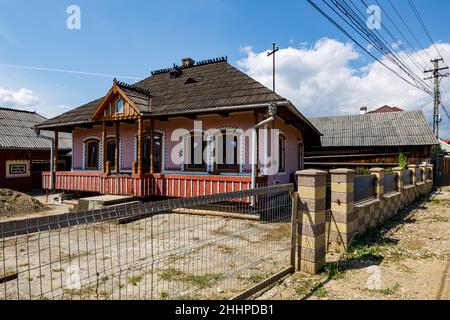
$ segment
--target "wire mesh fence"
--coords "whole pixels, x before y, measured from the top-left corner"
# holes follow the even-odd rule
[[[281,185],[251,190],[194,198],[177,199],[70,214],[44,218],[29,219],[21,222],[0,224],[0,299],[229,299],[276,274],[290,266],[292,185]]]

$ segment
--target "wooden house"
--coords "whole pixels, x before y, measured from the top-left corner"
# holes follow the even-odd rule
[[[41,123],[47,119],[34,112],[5,108],[0,108],[0,188],[4,188],[27,192],[33,189],[40,189],[42,185],[42,172],[49,170],[50,164],[50,153],[51,141],[37,135],[34,126]],[[71,156],[70,154],[72,146],[71,136],[66,134],[59,135],[59,155],[57,161],[59,170],[64,170],[71,167]],[[46,131],[41,132],[41,135],[51,137],[54,133]]]
[[[297,109],[291,102],[275,93],[228,63],[226,57],[196,62],[189,58],[182,60],[181,65],[152,72],[150,77],[132,85],[114,80],[112,86],[105,96],[40,124],[38,128],[54,131],[57,136],[63,132],[72,134],[73,140],[73,166],[71,171],[54,171],[56,189],[118,195],[181,197],[188,197],[243,190],[292,181],[295,172],[303,167],[304,146],[320,143],[320,133]],[[45,172],[42,186],[49,190],[52,172]],[[265,128],[270,132],[278,132],[276,139],[270,139],[260,132]],[[268,157],[273,160],[276,148],[276,161],[271,163],[275,170],[266,170]]]
[[[305,152],[305,165],[309,168],[320,168],[327,169],[339,167],[396,167],[399,162],[399,154],[403,153],[410,164],[419,164],[425,162],[431,163],[432,157],[432,147],[439,143],[428,125],[424,115],[421,111],[401,111],[396,112],[379,112],[356,115],[309,118],[316,128],[323,133],[320,146],[309,146]]]

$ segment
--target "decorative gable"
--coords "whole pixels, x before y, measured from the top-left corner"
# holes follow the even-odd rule
[[[137,119],[141,117],[141,113],[139,109],[134,102],[126,93],[120,86],[118,82],[114,78],[113,86],[108,93],[104,99],[100,102],[99,106],[93,115],[91,120],[98,121],[104,120],[109,121],[118,120]]]

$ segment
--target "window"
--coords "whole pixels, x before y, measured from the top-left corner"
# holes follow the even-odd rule
[[[26,174],[26,164],[14,164],[9,166],[9,174],[14,175],[21,175]]]
[[[219,156],[217,167],[218,171],[231,171],[236,172],[239,170],[238,159],[238,137],[234,134],[227,133],[226,131],[223,131],[219,141],[220,146],[218,146],[220,151]]]
[[[109,161],[111,169],[115,167],[115,157],[116,141],[114,140],[110,140],[108,141],[107,142],[107,149],[106,147],[107,156],[106,160]]]
[[[28,160],[16,160],[12,161],[8,160],[5,164],[6,170],[5,175],[6,179],[15,178],[20,178],[29,177],[31,176],[31,172],[30,170],[31,166],[31,162]]]
[[[118,99],[120,100],[117,100],[115,106],[116,114],[122,114],[123,112],[124,107],[124,103],[122,99]]]
[[[85,144],[86,159],[85,164],[86,169],[91,170],[98,170],[99,168],[99,142],[94,140],[90,140],[92,141],[87,141]]]
[[[286,149],[286,139],[284,136],[280,135],[279,138],[279,151],[278,149],[279,154],[278,161],[279,161],[278,168],[278,172],[281,173],[285,173],[286,171],[285,155]]]
[[[207,147],[207,141],[204,141],[202,134],[196,133],[197,134],[191,133],[186,142],[185,146],[188,152],[185,157],[185,171],[198,171],[207,172],[207,165],[204,158],[204,152]]]

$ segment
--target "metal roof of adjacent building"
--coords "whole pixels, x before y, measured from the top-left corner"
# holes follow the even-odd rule
[[[46,118],[34,112],[5,108],[0,108],[0,149],[16,149],[39,150],[49,150],[51,146],[51,142],[48,140],[37,136],[35,130],[35,125],[39,124],[46,120]],[[70,134],[64,133],[59,133],[59,149],[64,150],[71,150],[72,146],[72,139]],[[45,131],[41,131],[41,134],[50,137],[54,137],[53,132]]]
[[[442,139],[440,140],[439,140],[441,148],[448,154],[450,154],[450,145],[444,140],[449,140],[447,139]]]
[[[314,126],[320,130],[323,134],[321,141],[323,147],[365,147],[388,146],[404,146],[435,145],[439,144],[421,111],[406,111],[402,112],[374,113],[370,114],[312,118],[310,120]]]

